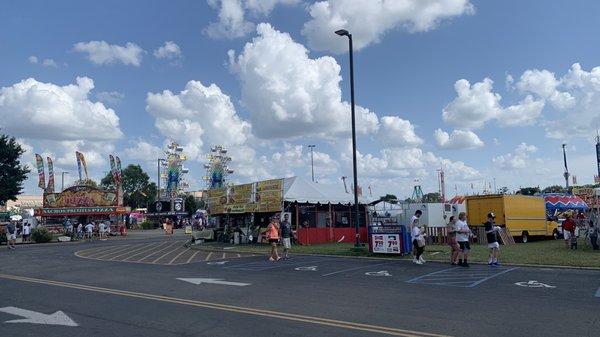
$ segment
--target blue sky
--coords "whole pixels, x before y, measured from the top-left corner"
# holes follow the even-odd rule
[[[91,2],[63,1],[24,1],[4,3],[0,12],[0,118],[0,128],[20,139],[28,151],[26,160],[33,163],[33,152],[53,156],[59,169],[76,174],[74,149],[86,153],[94,177],[108,170],[108,153],[120,154],[125,163],[140,163],[153,174],[155,158],[168,139],[178,140],[190,154],[188,182],[195,188],[202,188],[202,159],[210,146],[221,143],[232,149],[235,182],[292,175],[310,176],[308,144],[317,144],[315,173],[320,182],[341,185],[340,176],[351,176],[347,123],[349,91],[346,41],[334,35],[330,26],[340,22],[355,35],[356,98],[365,119],[358,122],[365,127],[358,140],[360,186],[371,186],[374,194],[392,193],[409,196],[415,178],[420,179],[425,191],[437,191],[436,168],[445,167],[449,193],[479,192],[495,178],[498,186],[513,188],[529,185],[563,184],[560,143],[567,141],[571,170],[580,183],[591,183],[595,172],[593,139],[600,116],[594,109],[600,101],[600,70],[598,62],[600,47],[595,41],[600,3],[585,1],[477,1],[457,0],[414,2],[411,9],[394,7],[394,2],[333,0],[316,4],[312,1],[288,0],[259,2],[248,0],[205,1]],[[160,58],[154,52],[171,40],[179,49]],[[93,79],[93,90],[88,82],[80,82],[78,94],[64,87],[78,83],[76,77]],[[38,193],[34,175],[26,185],[27,193]],[[464,98],[455,91],[455,82],[464,79],[461,85]],[[54,111],[52,118],[44,119],[44,111]],[[431,4],[439,5],[431,15]]]

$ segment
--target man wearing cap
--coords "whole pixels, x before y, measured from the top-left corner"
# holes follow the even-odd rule
[[[485,230],[488,243],[488,248],[490,249],[490,253],[488,263],[489,266],[499,266],[498,260],[499,250],[499,245],[497,237],[497,232],[501,229],[497,225],[496,227],[494,222],[495,218],[495,214],[491,211],[487,216],[487,220],[484,225],[485,225]]]

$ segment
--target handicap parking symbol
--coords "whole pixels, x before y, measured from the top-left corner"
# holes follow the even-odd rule
[[[536,288],[556,288],[556,286],[554,286],[542,283],[535,280],[531,280],[529,281],[523,281],[514,283],[515,285],[523,287]]]
[[[380,271],[374,272],[366,272],[365,275],[370,276],[374,276],[378,277],[382,276],[386,277],[387,276],[392,276],[388,271],[384,270]]]

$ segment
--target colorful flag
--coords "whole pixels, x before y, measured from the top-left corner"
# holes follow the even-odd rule
[[[80,152],[80,156],[81,164],[82,164],[85,175],[86,180],[89,180],[88,172],[87,167],[86,161],[83,153]]]
[[[81,156],[82,154],[80,152],[76,151],[76,158],[77,160],[78,172],[79,179],[81,182],[82,178],[82,167]]]
[[[56,192],[55,191],[55,181],[53,169],[53,163],[51,158],[47,156],[48,172],[48,179],[47,192],[52,193]]]
[[[119,157],[117,155],[115,158],[116,165],[117,179],[117,180],[120,184],[121,181],[122,175],[121,165],[121,161]]]
[[[42,157],[38,154],[35,154],[36,159],[36,163],[38,171],[38,184],[39,188],[44,189],[45,189],[46,185],[45,184],[45,178],[44,165]]]

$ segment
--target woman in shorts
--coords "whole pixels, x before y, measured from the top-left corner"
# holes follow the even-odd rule
[[[451,265],[458,265],[458,259],[460,251],[460,247],[458,243],[456,234],[458,233],[458,230],[455,216],[451,216],[449,219],[449,222],[446,227],[447,231],[448,243],[451,249],[450,256],[450,261]]]
[[[280,259],[277,249],[277,244],[279,240],[279,217],[274,216],[271,221],[267,229],[267,237],[269,242],[271,246],[271,253],[268,261],[279,261]]]

